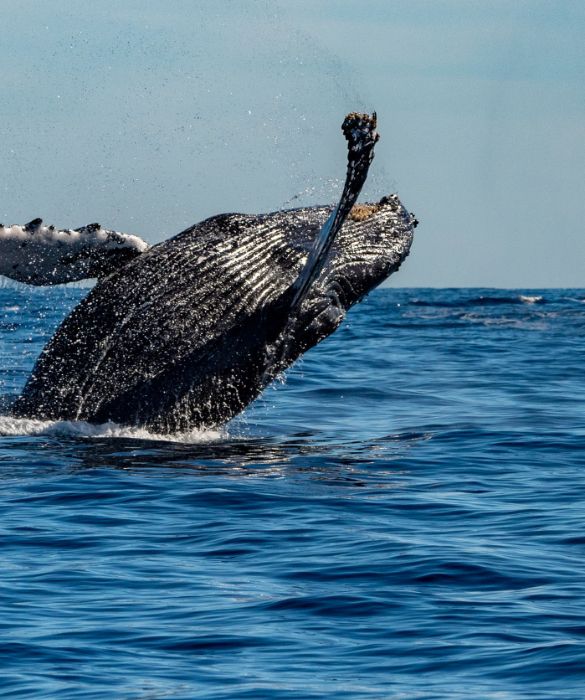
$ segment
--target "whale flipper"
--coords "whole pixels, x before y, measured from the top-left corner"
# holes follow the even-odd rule
[[[376,131],[377,115],[374,111],[371,116],[366,114],[352,113],[347,116],[342,125],[342,130],[348,142],[348,159],[347,172],[343,190],[339,202],[320,231],[303,269],[293,286],[293,297],[291,305],[291,315],[295,312],[302,303],[311,285],[318,277],[323,267],[329,251],[340,229],[355,203],[366,180],[369,168],[374,156],[374,146],[379,139],[379,135]]]
[[[53,226],[44,226],[42,219],[37,218],[24,225],[0,226],[0,274],[19,282],[34,285],[52,285],[109,275],[148,249],[148,244],[137,236],[102,228],[99,224],[92,224],[76,229],[59,230]]]

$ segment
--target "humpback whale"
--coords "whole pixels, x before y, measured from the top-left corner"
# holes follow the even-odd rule
[[[262,215],[222,214],[198,223],[168,240],[147,249],[134,241],[126,241],[126,257],[113,272],[105,265],[97,284],[63,322],[42,352],[11,412],[18,417],[140,425],[159,432],[171,433],[224,424],[244,409],[268,384],[303,353],[334,332],[349,309],[398,268],[409,253],[416,221],[394,194],[372,204],[355,205],[366,178],[377,139],[376,116],[352,113],[343,121],[342,130],[348,142],[348,163],[345,185],[338,205],[299,208]]]

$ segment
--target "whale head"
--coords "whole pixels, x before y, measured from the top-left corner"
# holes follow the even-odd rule
[[[413,214],[409,213],[396,194],[380,198],[379,202],[355,205],[331,249],[327,261],[319,278],[314,282],[298,312],[291,321],[292,331],[299,344],[299,354],[331,334],[340,324],[351,307],[359,302],[398,269],[409,253],[413,239],[414,229],[418,223]],[[312,229],[305,222],[305,226],[299,229],[299,239],[291,248],[305,252],[312,245],[312,237],[305,234]],[[312,212],[313,225],[317,225]]]

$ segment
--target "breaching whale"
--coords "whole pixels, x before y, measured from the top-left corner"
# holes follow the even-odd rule
[[[301,208],[263,215],[223,214],[198,223],[172,238],[136,254],[113,272],[105,273],[85,299],[66,318],[42,352],[23,391],[12,407],[13,416],[54,420],[80,420],[144,426],[155,431],[171,433],[223,424],[243,410],[278,374],[337,328],[350,308],[398,268],[410,250],[416,220],[393,194],[373,204],[354,205],[367,175],[377,139],[376,116],[351,113],[341,125],[348,144],[348,165],[345,185],[338,205]]]

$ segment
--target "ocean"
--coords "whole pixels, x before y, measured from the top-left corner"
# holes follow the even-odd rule
[[[3,698],[124,699],[331,698],[470,699],[583,699],[585,688],[585,290],[380,289],[350,312],[343,327],[299,362],[239,418],[223,429],[169,437],[117,426],[15,420],[7,415],[7,405],[22,387],[44,342],[86,290],[75,288],[36,289],[0,287],[0,482],[0,694]]]

